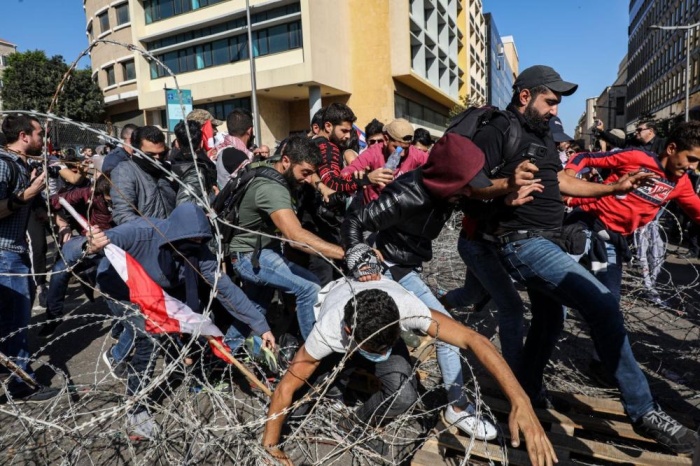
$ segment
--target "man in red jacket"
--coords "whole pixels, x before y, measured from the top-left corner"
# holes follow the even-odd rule
[[[653,153],[634,148],[610,152],[594,153],[580,153],[571,158],[565,168],[566,174],[574,176],[585,167],[592,167],[611,170],[611,175],[606,179],[606,183],[614,182],[627,173],[645,171],[656,174],[652,184],[638,187],[626,195],[595,198],[573,198],[567,203],[578,206],[589,221],[599,220],[604,229],[596,228],[597,234],[592,236],[593,241],[604,240],[607,257],[607,268],[596,273],[597,278],[619,299],[622,273],[622,258],[628,254],[625,241],[616,241],[616,238],[625,237],[652,221],[660,210],[668,201],[675,200],[688,216],[700,224],[700,201],[687,174],[688,170],[695,170],[700,162],[700,121],[681,123],[669,136],[665,148],[658,157]]]

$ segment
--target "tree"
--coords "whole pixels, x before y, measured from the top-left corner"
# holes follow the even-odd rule
[[[469,96],[465,95],[460,98],[461,104],[457,104],[450,110],[449,114],[449,118],[451,119],[465,110],[470,107],[480,107],[485,104],[484,100],[480,97],[474,94]]]
[[[52,99],[64,75],[70,68],[59,54],[48,59],[43,51],[36,50],[22,53],[14,53],[8,56],[8,66],[4,69],[2,95],[4,108],[8,110],[35,110],[43,113],[47,112]],[[75,70],[65,84],[63,91],[59,96],[57,105],[53,109],[53,113],[83,122],[103,122],[104,104],[102,93],[96,83],[92,80],[90,70]]]

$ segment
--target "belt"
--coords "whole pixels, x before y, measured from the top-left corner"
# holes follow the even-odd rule
[[[483,233],[478,234],[483,240],[501,245],[505,245],[517,241],[541,237],[549,239],[555,239],[561,237],[561,232],[558,228],[557,230],[519,230],[509,233],[503,235],[495,236]]]

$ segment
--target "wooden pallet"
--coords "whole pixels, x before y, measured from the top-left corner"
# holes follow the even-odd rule
[[[663,466],[692,465],[692,459],[671,454],[653,440],[641,436],[634,431],[619,400],[556,392],[551,393],[571,404],[572,410],[565,414],[550,410],[536,410],[537,415],[556,451],[560,465],[570,464],[576,459],[588,464],[618,464]],[[462,463],[466,450],[470,452],[469,464],[509,463],[515,465],[529,465],[530,461],[523,443],[516,449],[510,447],[510,434],[507,424],[510,404],[502,398],[502,392],[491,378],[479,379],[479,392],[483,400],[498,420],[504,448],[496,441],[490,442],[474,441],[453,427],[447,427],[443,419],[437,424],[433,435],[414,456],[411,464],[415,466],[445,466]],[[413,357],[422,362],[435,356],[435,347],[432,339],[425,338],[420,346],[411,352]],[[693,420],[680,413],[668,413],[687,426],[693,425]],[[418,374],[420,379],[431,374],[423,374],[420,368]]]
[[[626,420],[622,406],[618,401],[566,394],[559,394],[572,404],[572,412],[565,414],[550,410],[535,410],[554,447],[561,465],[570,464],[577,459],[589,464],[603,463],[658,466],[692,465],[692,459],[665,453],[663,449],[652,440],[640,436],[634,432],[631,425]],[[505,462],[503,447],[495,442],[474,441],[470,446],[471,439],[453,427],[447,427],[441,420],[435,428],[435,436],[427,441],[414,457],[411,465],[416,466],[446,466],[460,463],[469,449],[470,463],[479,464],[491,461],[497,464]],[[530,465],[524,445],[517,449],[509,446],[510,435],[507,425],[507,418],[510,408],[506,400],[484,395],[483,400],[498,419],[500,429],[505,439],[507,462],[513,465]]]

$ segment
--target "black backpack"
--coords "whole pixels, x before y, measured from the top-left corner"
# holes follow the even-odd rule
[[[0,153],[0,160],[6,163],[7,166],[10,173],[10,177],[7,188],[7,197],[9,198],[11,194],[15,191],[18,181],[20,181],[20,169],[16,161],[9,156],[5,154]]]
[[[514,114],[509,111],[503,111],[494,106],[486,106],[478,107],[470,107],[463,111],[452,119],[445,133],[455,133],[472,140],[477,133],[488,124],[494,122],[493,126],[500,130],[506,140],[504,146],[504,152],[503,157],[499,165],[490,170],[489,175],[492,178],[496,176],[504,166],[514,160],[522,134],[522,129],[520,124]]]
[[[252,182],[258,177],[262,177],[276,181],[289,189],[288,184],[283,176],[266,162],[250,163],[240,171],[237,176],[229,180],[213,201],[212,208],[216,212],[223,243],[226,251],[229,244],[235,235],[237,229],[232,226],[237,226],[239,222],[239,209],[245,193]],[[260,236],[257,243],[261,242]]]

